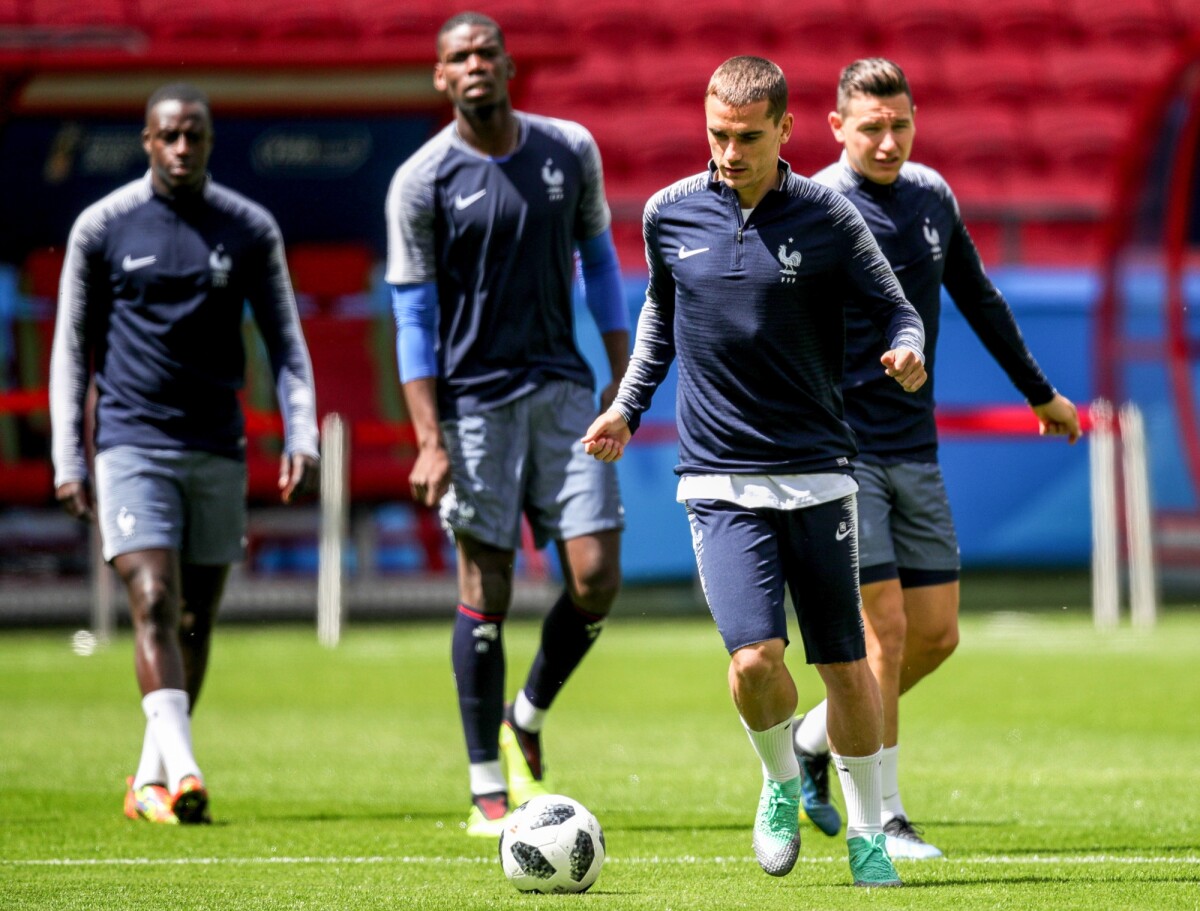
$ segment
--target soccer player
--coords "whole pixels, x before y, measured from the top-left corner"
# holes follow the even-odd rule
[[[285,504],[316,486],[318,443],[312,375],[276,222],[262,207],[210,179],[206,169],[214,138],[207,96],[189,84],[170,84],[156,90],[147,102],[142,142],[150,164],[147,176],[123,186],[83,211],[70,232],[61,280],[50,371],[52,445],[57,498],[71,515],[88,521],[97,512],[105,559],[112,563],[127,592],[134,632],[136,675],[147,721],[140,763],[127,783],[126,816],[166,824],[208,822],[208,793],[193,750],[190,722],[205,676],[213,626],[230,564],[243,556],[246,522],[243,418],[236,394],[244,383],[243,313],[247,300],[267,347],[287,428],[278,486]],[[94,495],[85,456],[85,401],[91,380],[96,386]]]
[[[619,546],[623,515],[614,467],[588,459],[578,438],[597,413],[591,372],[575,346],[571,292],[578,249],[588,307],[603,337],[612,378],[600,401],[610,403],[628,360],[629,330],[597,146],[581,125],[513,110],[507,88],[516,69],[498,23],[478,12],[453,15],[438,32],[434,84],[453,104],[454,120],[397,169],[386,205],[389,245],[387,280],[392,283],[400,379],[421,450],[409,479],[414,500],[439,509],[456,542],[459,599],[453,635],[452,660],[468,755],[471,799],[467,834],[495,837],[509,808],[547,789],[540,734],[552,702],[599,635],[620,586]],[[521,543],[521,515],[527,516],[537,546],[556,542],[566,587],[544,620],[539,650],[514,703],[506,706],[503,624],[511,603],[515,552]]]
[[[677,499],[686,504],[703,592],[731,658],[729,680],[732,697],[765,773],[752,841],[759,864],[771,876],[790,872],[799,851],[800,770],[791,744],[797,689],[784,661],[788,642],[783,590],[791,592],[808,663],[815,664],[827,688],[830,735],[850,817],[847,833],[851,872],[857,886],[900,885],[881,833],[879,786],[882,719],[878,688],[867,663],[859,603],[853,435],[842,417],[839,387],[843,363],[844,301],[857,296],[865,314],[890,342],[874,369],[909,393],[924,383],[922,326],[861,217],[841,195],[793,173],[779,155],[793,128],[784,74],[768,59],[743,56],[725,61],[711,77],[704,100],[711,159],[707,172],[677,182],[650,198],[643,217],[649,280],[631,362],[612,409],[595,420],[583,440],[588,451],[603,461],[618,459],[674,359],[679,365],[677,413],[680,442]]]
[[[915,131],[915,108],[905,75],[897,65],[880,57],[855,61],[842,71],[829,126],[844,149],[840,160],[812,178],[842,194],[860,211],[925,324],[927,384],[915,395],[898,394],[893,384],[880,380],[874,365],[889,343],[863,312],[852,310],[847,326],[847,354],[843,390],[846,418],[859,441],[854,473],[859,482],[860,578],[869,662],[879,684],[884,709],[883,819],[892,858],[929,858],[942,856],[909,820],[898,789],[898,699],[951,655],[958,642],[959,556],[955,531],[937,458],[933,376],[940,317],[940,296],[943,285],[984,345],[1029,403],[1044,434],[1065,435],[1073,444],[1082,434],[1075,406],[1050,385],[1027,349],[1009,307],[986,274],[950,188],[937,172],[909,160]],[[797,725],[795,747],[803,771],[806,815],[827,834],[836,834],[841,824],[837,810],[829,803],[825,706],[822,702]]]

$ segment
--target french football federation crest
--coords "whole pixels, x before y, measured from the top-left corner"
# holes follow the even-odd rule
[[[542,179],[546,185],[549,201],[561,201],[564,197],[564,190],[565,176],[562,170],[554,167],[553,160],[548,158],[541,172]]]
[[[802,260],[802,254],[798,251],[788,252],[786,244],[780,244],[778,252],[778,258],[783,267],[780,271],[781,275],[781,283],[794,283],[796,279],[796,270]],[[793,238],[788,238],[788,243],[793,243]]]
[[[219,244],[210,254],[209,263],[213,287],[227,287],[230,273],[232,269],[232,260],[230,256],[224,253],[223,245]]]
[[[930,245],[931,254],[934,260],[940,259],[942,255],[942,249],[940,245],[940,235],[937,229],[930,224],[930,219],[926,217],[923,229],[923,234],[926,241]]]

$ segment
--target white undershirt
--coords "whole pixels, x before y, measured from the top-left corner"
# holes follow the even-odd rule
[[[841,499],[858,491],[858,484],[852,476],[839,473],[815,473],[809,474],[767,475],[763,474],[686,474],[680,477],[677,487],[676,500],[683,503],[693,499],[709,499],[735,503],[746,508],[761,509],[795,510]]]

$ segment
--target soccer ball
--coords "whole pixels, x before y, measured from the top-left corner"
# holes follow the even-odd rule
[[[606,854],[604,836],[597,818],[580,803],[568,797],[557,795],[542,795],[531,799],[514,810],[508,819],[499,841],[500,860],[505,874],[519,891],[544,893],[576,893],[586,891],[597,879]]]

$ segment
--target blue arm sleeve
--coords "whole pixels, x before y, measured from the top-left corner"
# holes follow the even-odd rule
[[[397,330],[396,349],[401,383],[427,377],[436,377],[438,373],[436,352],[437,300],[436,283],[392,286],[392,305]]]
[[[620,269],[610,228],[600,234],[579,243],[580,256],[586,303],[601,333],[624,330],[628,331],[630,327],[629,315],[624,299]]]

